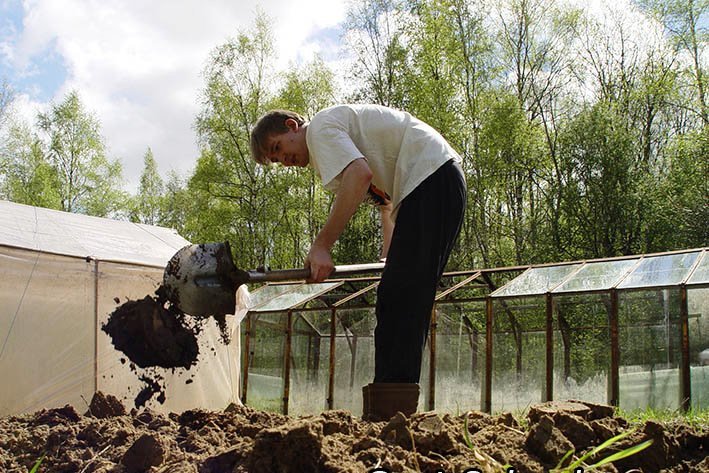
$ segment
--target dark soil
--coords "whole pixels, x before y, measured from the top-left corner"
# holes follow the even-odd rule
[[[198,325],[191,325],[186,322],[186,316],[174,307],[168,304],[160,297],[148,296],[135,302],[130,300],[118,306],[102,326],[102,330],[109,336],[115,349],[124,353],[130,361],[130,368],[142,383],[142,387],[134,399],[135,408],[143,407],[154,396],[159,403],[164,403],[166,396],[163,369],[188,369],[197,363],[199,352],[197,337],[200,330]],[[126,362],[126,358],[121,358],[121,362]]]
[[[197,341],[197,330],[184,322],[184,315],[175,310],[168,309],[162,301],[151,295],[140,300],[127,302],[117,307],[102,328],[111,338],[114,347],[123,353],[140,368],[155,367],[188,369],[196,363],[199,351]]]
[[[149,472],[205,473],[410,472],[452,473],[493,472],[543,472],[554,468],[570,449],[579,455],[617,434],[631,430],[631,434],[602,452],[591,464],[614,452],[651,439],[652,445],[640,453],[596,471],[647,472],[709,472],[709,427],[691,427],[683,423],[662,424],[651,421],[635,426],[614,415],[613,408],[580,402],[547,404],[532,407],[522,426],[509,413],[493,416],[474,411],[458,416],[442,415],[432,412],[414,414],[410,419],[398,414],[388,422],[365,422],[346,411],[328,411],[316,416],[295,418],[233,405],[221,412],[193,410],[178,414],[162,415],[148,409],[127,411],[115,397],[96,393],[86,414],[81,415],[71,406],[0,419],[0,471],[11,473],[27,472],[42,457],[40,472]]]
[[[160,286],[153,295],[149,295],[139,300],[130,300],[117,306],[101,329],[109,336],[115,349],[122,352],[129,360],[131,369],[142,383],[142,388],[134,400],[135,407],[140,408],[155,396],[157,401],[162,404],[166,397],[164,378],[164,370],[182,369],[187,370],[197,364],[199,353],[198,337],[208,319],[213,318],[221,331],[221,341],[226,344],[230,342],[227,330],[225,313],[206,318],[192,317],[184,313],[174,304],[166,299],[164,287]],[[128,361],[122,358],[123,363]]]

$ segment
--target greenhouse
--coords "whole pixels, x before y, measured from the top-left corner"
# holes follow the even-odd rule
[[[162,280],[165,264],[176,251],[189,243],[172,229],[71,213],[19,204],[0,200],[0,363],[3,385],[0,391],[0,415],[16,415],[69,404],[79,410],[85,410],[93,395],[100,391],[132,401],[144,386],[143,381],[101,328],[115,308],[128,300],[139,300],[154,292]],[[238,344],[227,346],[221,342],[219,330],[214,326],[207,326],[200,341],[202,352],[214,354],[202,361],[199,372],[173,370],[162,375],[166,386],[175,386],[164,403],[153,403],[152,409],[165,413],[198,407],[216,409],[238,400]],[[231,327],[236,324],[235,318],[230,318]]]
[[[647,408],[682,410],[709,407],[709,247],[673,252],[551,264],[451,272],[445,273],[436,297],[422,371],[419,410],[459,413],[471,409],[493,412],[524,409],[534,403],[551,400],[575,399],[612,404],[624,409]],[[328,280],[319,284],[296,282],[265,285],[253,291],[251,308],[241,328],[243,365],[241,399],[247,405],[296,415],[316,413],[326,409],[345,409],[361,414],[361,386],[370,382],[374,371],[374,309],[379,275]]]

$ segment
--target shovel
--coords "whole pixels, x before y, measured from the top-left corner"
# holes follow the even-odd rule
[[[160,291],[163,296],[184,313],[197,317],[217,316],[234,313],[236,309],[236,291],[242,284],[251,283],[303,280],[310,277],[310,268],[266,271],[253,270],[249,271],[240,270],[233,263],[229,242],[211,243],[187,245],[178,251],[169,261],[164,271],[163,285]],[[380,271],[384,268],[384,263],[336,266],[331,277],[369,273]]]

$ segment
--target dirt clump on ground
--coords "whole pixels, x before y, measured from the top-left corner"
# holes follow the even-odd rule
[[[386,422],[366,422],[346,411],[336,410],[306,417],[291,417],[233,405],[220,412],[192,410],[164,415],[147,408],[127,410],[115,397],[97,392],[86,413],[80,414],[70,406],[0,419],[0,471],[11,473],[28,472],[41,457],[40,472],[74,472],[281,473],[428,472],[435,473],[490,472],[549,472],[562,461],[567,463],[621,432],[633,432],[586,462],[591,465],[613,453],[649,440],[653,443],[640,453],[594,470],[610,472],[709,472],[709,427],[690,426],[684,423],[663,424],[652,421],[632,426],[609,407],[581,402],[549,403],[531,407],[522,425],[509,413],[490,415],[475,411],[456,416],[431,412],[416,413],[408,419],[399,413]],[[565,456],[570,449],[576,452],[574,456]]]

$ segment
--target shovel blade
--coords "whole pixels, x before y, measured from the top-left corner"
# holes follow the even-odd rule
[[[163,282],[164,293],[168,300],[183,312],[196,317],[218,316],[235,313],[235,295],[239,284],[234,279],[238,271],[233,263],[229,242],[210,243],[187,245],[178,251],[171,259],[165,268]]]

